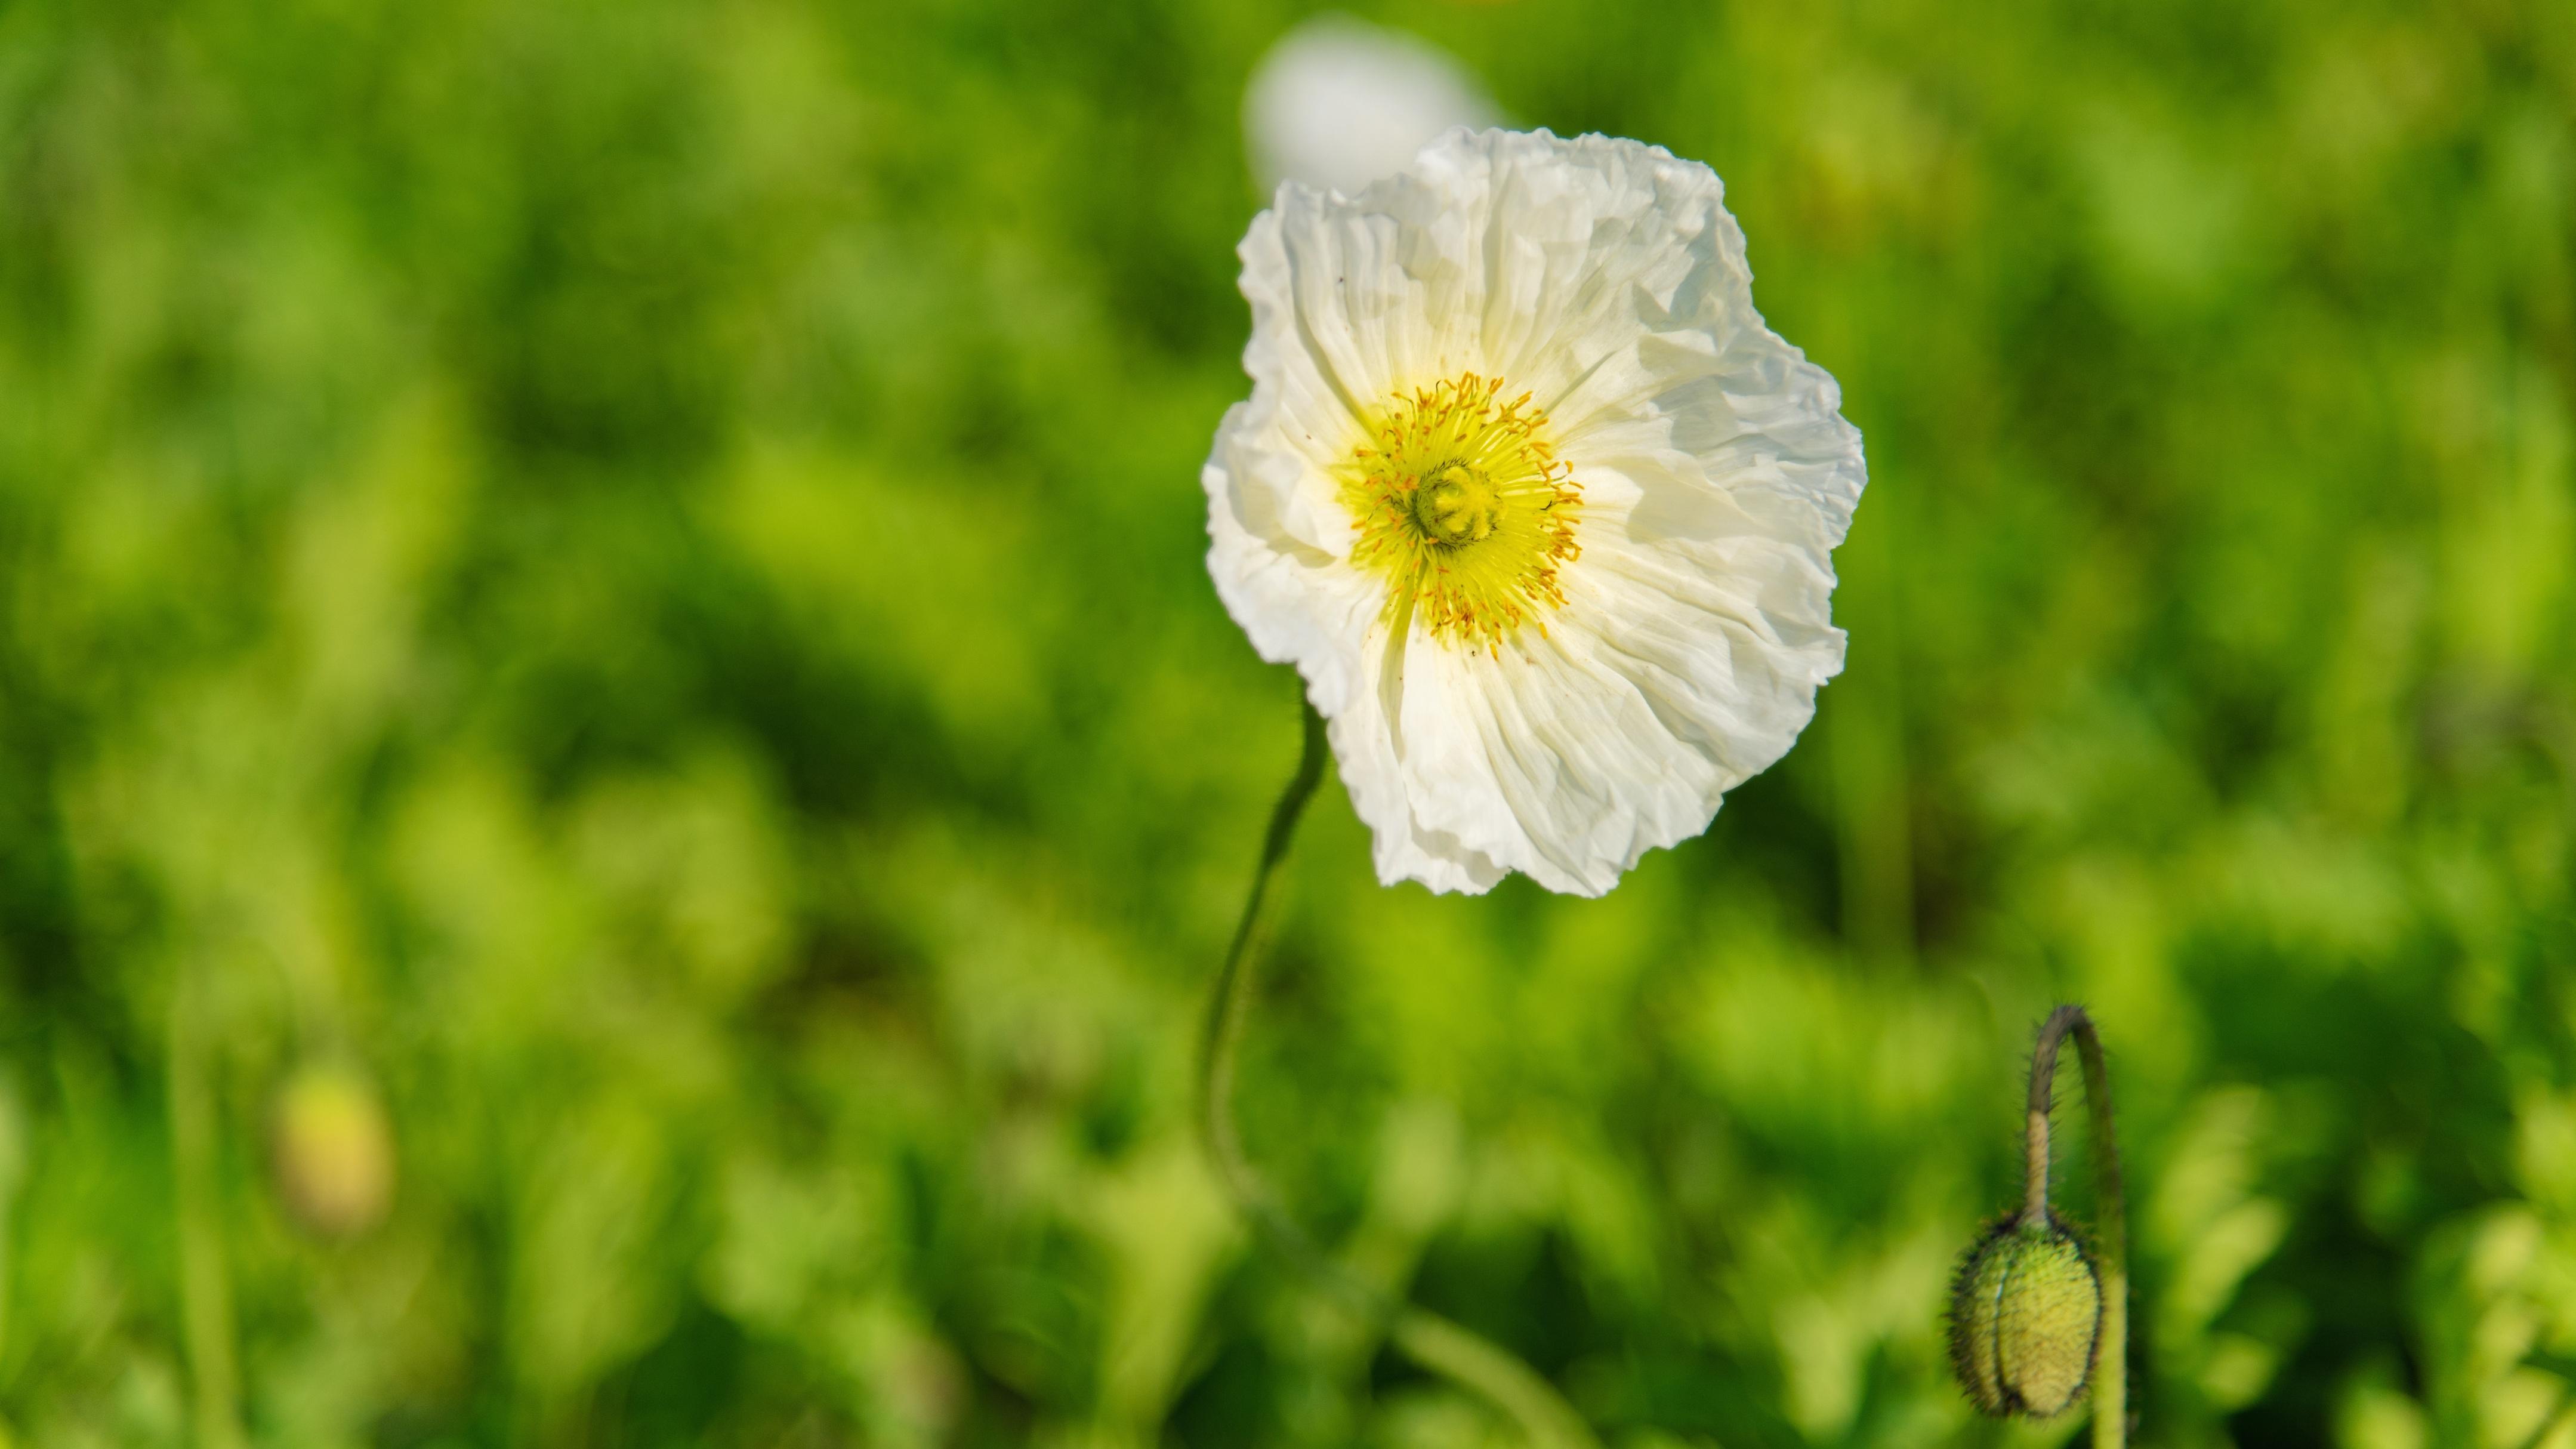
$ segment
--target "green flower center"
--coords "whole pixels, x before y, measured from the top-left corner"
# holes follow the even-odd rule
[[[1442,464],[1423,480],[1414,495],[1413,516],[1426,536],[1454,547],[1481,541],[1494,532],[1500,500],[1487,474],[1458,461]]]

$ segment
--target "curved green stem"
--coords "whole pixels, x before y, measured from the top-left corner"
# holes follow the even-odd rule
[[[1296,1222],[1244,1154],[1233,1113],[1236,1076],[1252,993],[1253,966],[1267,931],[1269,896],[1304,809],[1320,781],[1327,752],[1324,722],[1311,703],[1302,703],[1303,743],[1300,761],[1272,814],[1246,903],[1216,981],[1200,1044],[1201,1129],[1210,1156],[1233,1202],[1275,1252],[1355,1314],[1384,1325],[1391,1340],[1416,1363],[1482,1396],[1515,1421],[1532,1444],[1550,1449],[1599,1449],[1591,1430],[1548,1381],[1511,1353],[1439,1314],[1397,1303],[1335,1261]]]
[[[2025,1222],[2046,1223],[2049,1164],[2048,1123],[2059,1044],[2071,1033],[2077,1047],[2091,1129],[2097,1188],[2098,1244],[2104,1301],[2093,1396],[2092,1441],[2094,1449],[2124,1449],[2127,1435],[2127,1296],[2125,1208],[2105,1062],[2098,1032],[2081,1006],[2060,1005],[2044,1023],[2033,1058],[2028,1104]]]

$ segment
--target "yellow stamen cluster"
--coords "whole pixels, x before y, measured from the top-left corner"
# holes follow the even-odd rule
[[[1401,634],[1417,615],[1435,640],[1489,650],[1565,601],[1557,570],[1580,553],[1574,535],[1581,494],[1546,434],[1547,415],[1530,404],[1530,394],[1500,403],[1501,380],[1470,373],[1396,396],[1371,420],[1372,444],[1358,448],[1342,474],[1341,497],[1359,525],[1353,560],[1388,577],[1385,622]]]

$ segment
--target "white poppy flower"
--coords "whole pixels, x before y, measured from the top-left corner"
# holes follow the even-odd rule
[[[1844,635],[1830,624],[1831,560],[1866,480],[1861,445],[1830,376],[1765,327],[1752,305],[1743,239],[1710,169],[1632,140],[1459,130],[1434,142],[1405,170],[1347,198],[1285,183],[1239,247],[1254,326],[1244,360],[1254,391],[1224,417],[1202,479],[1210,500],[1210,568],[1223,601],[1266,660],[1296,663],[1321,714],[1383,879],[1479,893],[1516,869],[1554,890],[1599,895],[1644,854],[1705,830],[1725,791],[1779,759],[1812,716],[1817,688],[1842,667]]]
[[[1349,194],[1404,167],[1426,143],[1455,126],[1487,127],[1502,120],[1499,109],[1455,59],[1423,41],[1341,15],[1325,14],[1301,24],[1273,46],[1256,67],[1247,85],[1243,117],[1252,167],[1267,187],[1288,179]]]

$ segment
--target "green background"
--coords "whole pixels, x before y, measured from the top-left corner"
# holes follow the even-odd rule
[[[1205,579],[1200,460],[1242,377],[1233,245],[1260,201],[1241,158],[1242,82],[1295,7],[1167,0],[64,4],[0,3],[0,1417],[16,1445],[1499,1446],[1511,1433],[1255,1254],[1200,1163],[1188,1103],[1194,1022],[1297,735],[1290,675],[1258,663]],[[1771,323],[1839,377],[1873,477],[1839,567],[1851,662],[1791,757],[1597,903],[1510,883],[1481,900],[1378,887],[1345,796],[1329,782],[1301,838],[1247,1061],[1246,1136],[1300,1214],[1353,1263],[1525,1353],[1621,1448],[2053,1444],[2077,1431],[1986,1425],[1945,1380],[1938,1315],[1952,1258],[2017,1191],[2018,1073],[2046,1008],[2085,1000],[2108,1038],[2132,1185],[2143,1445],[2576,1446],[2576,8],[2543,0],[1682,5],[1418,2],[1362,8],[1461,55],[1520,122],[1654,140],[1724,175]],[[270,1186],[270,1102],[298,1066],[341,1062],[381,1084],[401,1174],[390,1219],[347,1243],[300,1234]]]

